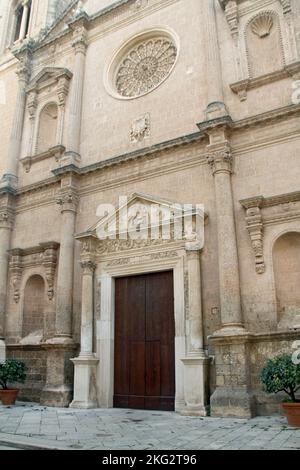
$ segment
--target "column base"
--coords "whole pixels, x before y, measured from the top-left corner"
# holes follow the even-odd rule
[[[6,347],[4,339],[0,339],[0,363],[4,363],[6,359]]]
[[[249,332],[245,329],[243,325],[239,323],[232,323],[224,325],[223,325],[221,329],[214,332],[212,336],[212,338],[216,337],[233,336],[238,336],[249,335]]]
[[[57,341],[57,337],[52,339],[47,341],[43,346],[47,351],[47,360],[46,383],[41,395],[41,404],[46,406],[61,407],[68,407],[72,399],[73,383],[73,364],[70,360],[78,346],[73,341],[63,342]]]
[[[99,360],[93,356],[80,356],[77,358],[70,359],[73,363],[75,368],[74,373],[74,396],[73,400],[70,405],[71,408],[80,408],[85,409],[98,408],[97,393],[96,379],[97,367]]]
[[[183,410],[181,410],[181,414],[187,416],[208,416],[208,376],[209,358],[204,355],[201,352],[198,356],[194,355],[181,359],[184,365],[184,394],[185,406]]]
[[[253,418],[253,411],[252,399],[250,395],[246,389],[242,388],[238,389],[228,388],[218,387],[211,397],[211,417],[228,417],[249,418]]]
[[[230,417],[251,418],[253,415],[253,399],[250,392],[250,369],[249,360],[250,354],[251,334],[236,324],[231,324],[214,333],[210,338],[214,351],[215,356],[216,378],[216,389],[211,398],[211,416],[216,417]]]
[[[72,400],[73,388],[71,385],[69,386],[64,385],[60,386],[56,386],[46,385],[42,391],[40,400],[40,404],[45,406],[52,407],[68,407],[71,400]]]

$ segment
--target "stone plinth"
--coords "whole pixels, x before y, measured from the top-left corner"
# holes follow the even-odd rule
[[[99,361],[96,357],[80,357],[72,359],[75,368],[74,379],[74,396],[73,400],[70,405],[71,408],[84,408],[82,409],[96,408],[98,407],[97,396],[96,376],[97,366]]]

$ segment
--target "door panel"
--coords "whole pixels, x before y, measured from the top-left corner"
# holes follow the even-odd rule
[[[173,288],[173,275],[171,271],[162,273],[116,279],[115,293],[115,379],[114,406],[136,408],[174,410],[175,385],[175,347],[174,342],[175,334]]]

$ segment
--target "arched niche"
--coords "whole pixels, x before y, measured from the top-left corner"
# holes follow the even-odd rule
[[[42,340],[44,333],[44,320],[46,303],[45,292],[45,282],[41,275],[34,274],[27,280],[24,291],[23,315],[22,330],[22,338],[31,336],[33,340],[35,336],[38,343]]]
[[[39,154],[45,152],[57,144],[57,134],[58,112],[58,107],[56,103],[52,102],[44,106],[40,113],[39,119],[37,139],[36,146],[36,153]]]
[[[278,325],[287,328],[292,328],[300,324],[300,232],[289,232],[280,236],[276,241],[273,247],[273,264],[275,284],[277,307]]]
[[[279,18],[275,12],[269,11],[263,11],[253,17],[248,23],[246,29],[246,41],[248,60],[248,65],[250,78],[258,77],[264,75],[280,70],[284,67],[284,59],[280,25]]]

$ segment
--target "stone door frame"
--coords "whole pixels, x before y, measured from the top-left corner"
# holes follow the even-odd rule
[[[100,261],[96,271],[96,283],[101,286],[101,300],[100,304],[101,316],[97,322],[96,335],[96,355],[99,359],[97,378],[98,403],[100,407],[109,408],[113,407],[114,379],[114,338],[115,296],[114,285],[115,278],[133,275],[139,275],[172,270],[174,283],[174,304],[175,326],[175,411],[182,411],[185,405],[184,394],[184,365],[182,360],[186,355],[186,312],[185,298],[184,263],[185,251],[181,249],[163,250],[159,246],[158,249],[147,254],[140,253],[124,258],[118,258],[114,260]]]

